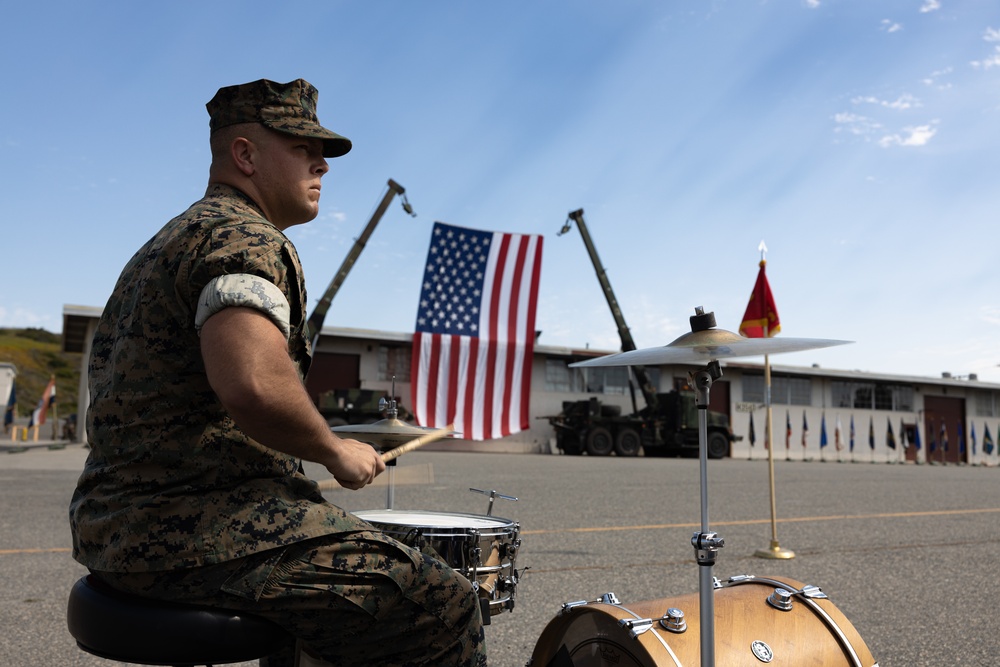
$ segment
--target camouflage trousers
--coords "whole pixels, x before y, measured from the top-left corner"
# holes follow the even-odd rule
[[[373,530],[331,535],[221,564],[179,571],[144,573],[94,573],[123,592],[159,599],[245,611],[271,620],[299,639],[313,654],[340,667],[357,665],[486,667],[485,641],[479,599],[469,580],[441,561]],[[267,667],[292,666],[292,649],[261,661]]]

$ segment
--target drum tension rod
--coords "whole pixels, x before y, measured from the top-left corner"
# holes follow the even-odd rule
[[[493,506],[496,498],[512,501],[518,501],[517,497],[501,494],[500,494],[495,490],[482,490],[470,487],[469,490],[473,492],[489,496],[489,500],[487,516],[492,516]]]
[[[783,611],[788,611],[792,609],[792,598],[797,595],[810,599],[828,599],[828,597],[819,587],[812,585],[805,585],[802,589],[794,590],[789,590],[783,587],[777,587],[774,591],[767,599],[768,604],[776,609]]]

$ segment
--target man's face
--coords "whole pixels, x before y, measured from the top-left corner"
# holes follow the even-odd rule
[[[263,208],[268,219],[277,227],[283,230],[290,226],[307,222],[315,218],[318,214],[322,176],[328,171],[328,163],[322,155],[323,144],[321,139],[300,137],[264,128],[252,139],[258,151],[253,179],[262,201],[258,202]]]

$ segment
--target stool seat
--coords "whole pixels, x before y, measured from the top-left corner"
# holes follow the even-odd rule
[[[93,575],[88,575],[77,581],[71,590],[67,611],[68,630],[83,650],[101,657],[128,663],[188,667],[255,660],[277,652],[295,640],[274,622],[244,612],[166,602],[139,597],[119,592]]]

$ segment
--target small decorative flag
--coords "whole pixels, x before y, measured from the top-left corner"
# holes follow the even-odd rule
[[[786,409],[786,450],[790,448],[790,439],[792,435],[792,426],[790,420],[790,414]]]
[[[774,337],[780,330],[780,321],[772,293],[765,273],[766,260],[760,259],[758,275],[749,302],[739,329],[740,335],[750,338]]]
[[[56,394],[55,377],[51,376],[49,381],[37,406],[33,412],[29,421],[29,427],[39,426],[45,423],[48,409],[55,404]]]

